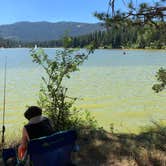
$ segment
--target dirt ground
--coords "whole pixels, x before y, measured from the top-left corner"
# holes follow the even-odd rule
[[[80,150],[74,154],[74,161],[76,165],[81,166],[166,166],[166,135],[161,135],[161,132],[152,131],[138,135],[128,134],[113,134],[100,130],[98,131],[88,131],[81,135],[77,142],[80,147]]]
[[[78,136],[77,143],[79,147],[79,151],[73,153],[72,156],[73,163],[78,166],[166,166],[166,127],[162,127],[164,128],[159,128],[154,130],[150,130],[146,132],[142,133],[138,135],[132,134],[119,134],[109,133],[101,129],[97,130],[88,129],[80,131]],[[1,158],[0,159],[0,166],[3,166]]]

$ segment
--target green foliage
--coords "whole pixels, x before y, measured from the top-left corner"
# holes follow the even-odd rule
[[[114,132],[114,124],[112,122],[110,125],[110,130],[113,135]]]
[[[42,77],[43,83],[44,83],[40,90],[40,92],[38,104],[43,108],[46,113],[50,118],[51,119],[56,131],[64,130],[67,129],[75,127],[79,127],[82,125],[89,125],[94,126],[92,125],[96,123],[96,121],[92,119],[90,115],[86,113],[83,114],[75,108],[73,108],[73,105],[77,98],[69,97],[67,93],[68,89],[63,84],[64,80],[70,78],[72,73],[77,71],[79,70],[79,66],[88,58],[88,55],[92,52],[90,51],[89,51],[85,53],[78,53],[78,51],[74,51],[73,49],[67,48],[70,46],[71,40],[69,37],[65,37],[64,40],[64,44],[65,48],[63,49],[57,49],[56,52],[55,56],[51,57],[46,54],[43,49],[34,50],[34,48],[31,52],[31,55],[33,59],[33,63],[34,62],[42,66],[46,74],[46,75]],[[85,117],[85,119],[82,118]]]
[[[159,83],[158,84],[154,84],[152,88],[156,93],[157,93],[165,89],[166,85],[166,69],[162,68],[160,68],[157,73],[156,76],[157,80]]]
[[[156,23],[158,20],[159,22],[162,21],[162,23],[165,19],[165,14],[166,8],[165,3],[164,5],[165,0],[158,0],[158,2],[154,3],[149,5],[148,3],[144,2],[140,4],[138,7],[137,1],[130,1],[130,3],[128,5],[128,10],[127,10],[124,12],[118,11],[120,10],[116,10],[115,11],[117,3],[116,5],[117,0],[110,0],[110,1],[107,12],[103,12],[101,13],[95,12],[95,14],[94,14],[99,20],[103,21],[107,28],[107,29],[116,24],[117,25],[121,25],[125,23],[126,23],[129,25],[138,25],[140,26],[148,24],[154,25],[158,25]],[[122,0],[125,8],[126,6],[126,4],[124,0]],[[110,11],[110,6],[111,8],[111,14]]]

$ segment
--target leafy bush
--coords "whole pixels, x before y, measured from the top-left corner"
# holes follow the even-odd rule
[[[79,70],[79,67],[86,59],[87,61],[88,55],[93,51],[91,50],[82,51],[82,53],[78,53],[78,51],[68,48],[71,41],[69,37],[64,37],[64,49],[57,49],[55,56],[51,57],[47,55],[43,49],[37,49],[39,50],[32,49],[31,54],[34,62],[42,66],[46,74],[47,75],[42,77],[43,83],[44,83],[41,88],[40,91],[38,103],[43,109],[51,120],[56,131],[64,130],[71,128],[77,128],[83,126],[89,126],[96,127],[96,122],[93,117],[91,117],[90,113],[86,112],[82,113],[72,106],[77,99],[78,98],[69,97],[67,94],[68,89],[62,84],[65,79],[70,79],[71,73],[75,72]]]

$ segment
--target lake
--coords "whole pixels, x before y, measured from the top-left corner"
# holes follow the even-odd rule
[[[69,89],[69,94],[74,97],[78,97],[81,99],[75,103],[79,109],[85,110],[89,110],[95,117],[101,126],[108,130],[113,122],[116,132],[139,132],[144,125],[151,124],[151,120],[158,120],[165,121],[166,117],[165,116],[166,106],[165,102],[166,96],[166,92],[162,92],[157,94],[152,91],[152,86],[156,81],[155,75],[157,70],[161,67],[166,67],[166,50],[126,50],[126,54],[124,55],[122,50],[106,50],[98,49],[94,54],[89,56],[89,58],[80,69],[80,71],[73,74],[70,80],[66,80],[65,84]],[[38,94],[41,83],[41,78],[42,74],[40,66],[33,63],[29,52],[30,49],[20,48],[14,49],[1,49],[0,52],[0,103],[1,117],[2,117],[3,102],[4,62],[7,55],[7,80],[6,103],[6,119],[7,133],[14,133],[16,129],[18,132],[25,121],[23,114],[27,105],[35,105],[38,98]],[[55,55],[55,49],[51,48],[49,49],[45,49],[49,55]],[[2,125],[2,120],[1,118],[0,123]]]

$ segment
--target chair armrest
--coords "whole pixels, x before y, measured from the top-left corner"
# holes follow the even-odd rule
[[[73,148],[73,152],[78,152],[80,149],[79,145],[75,144]]]

